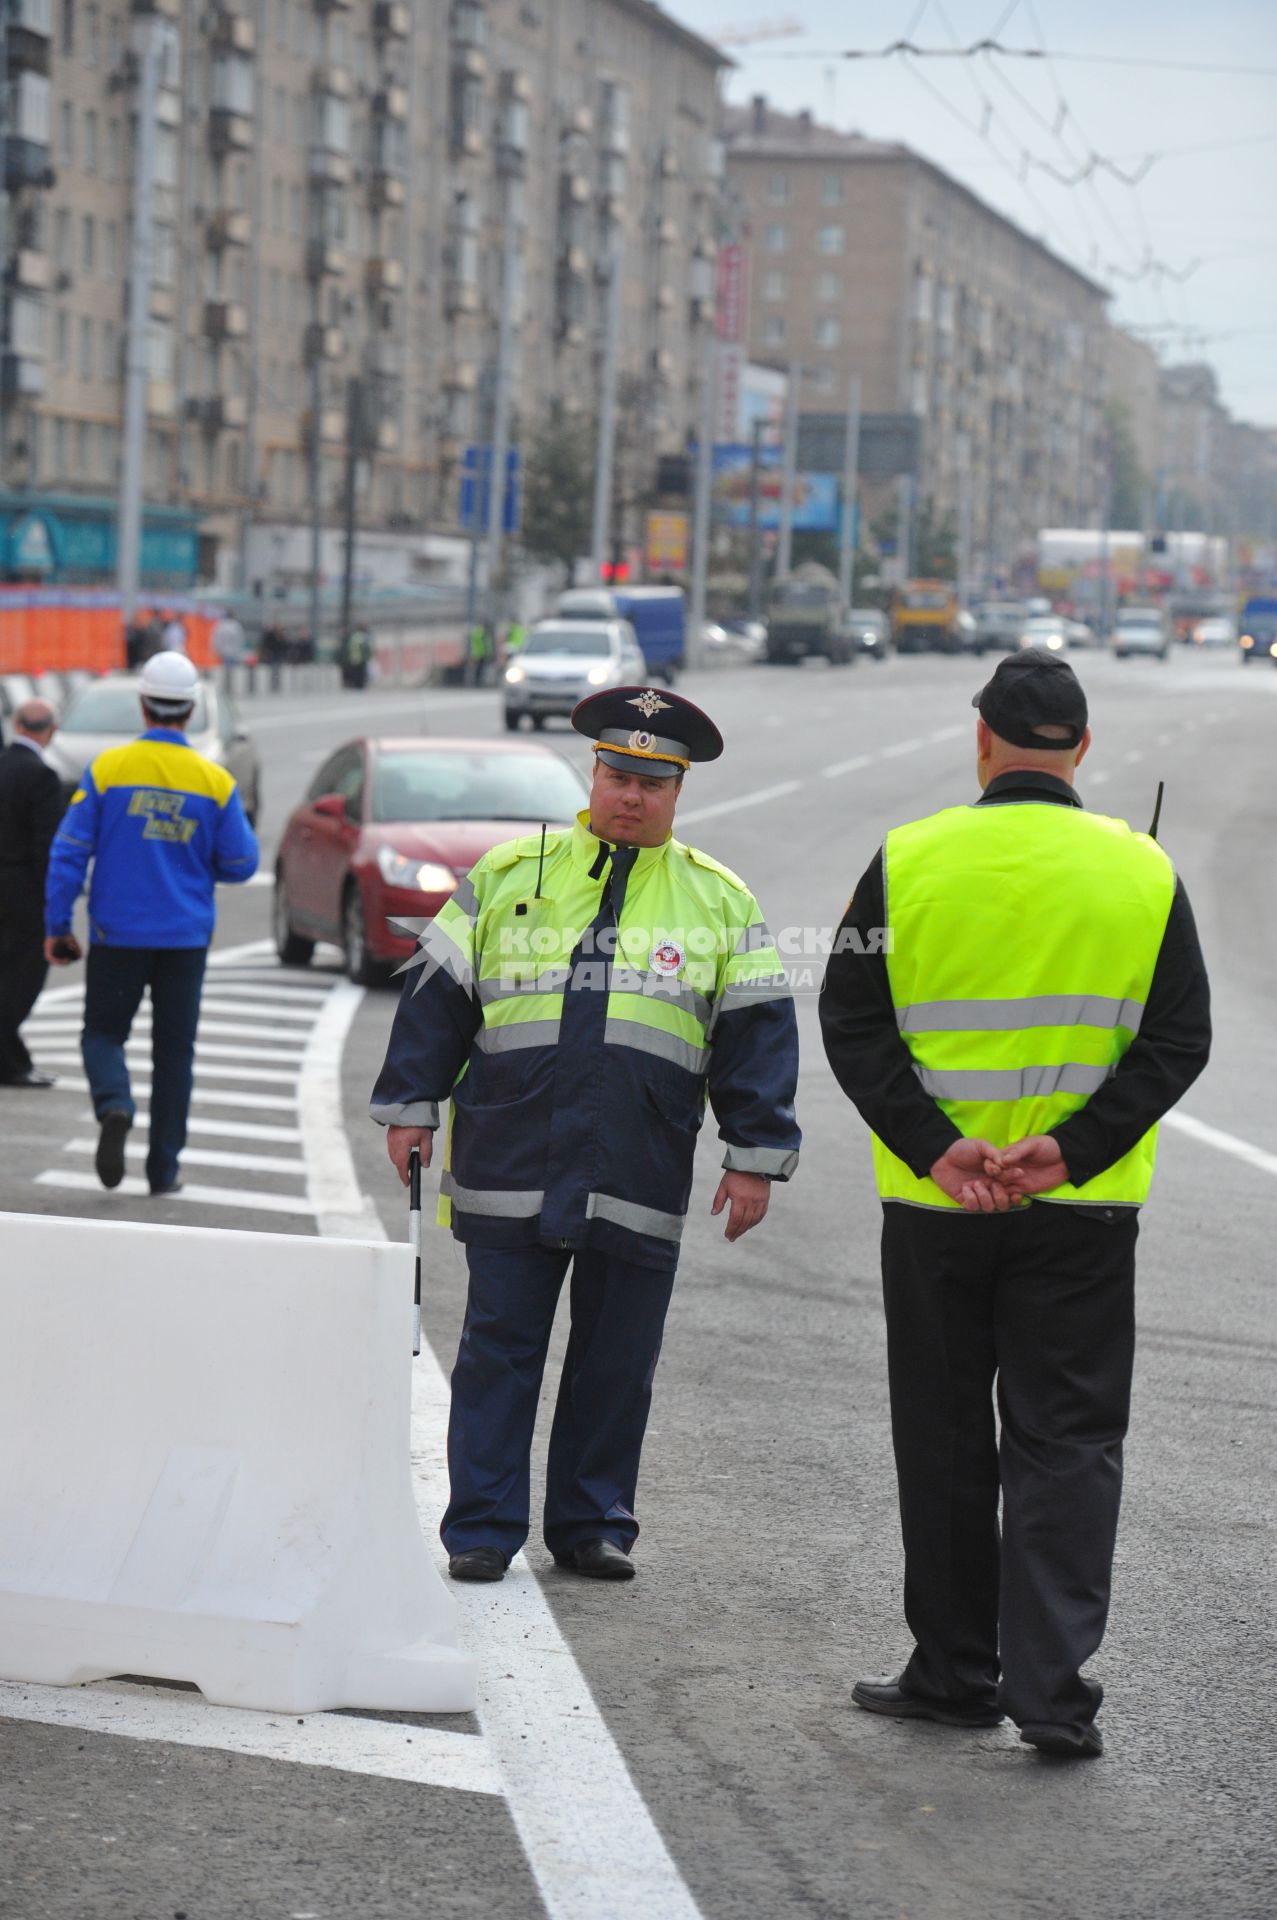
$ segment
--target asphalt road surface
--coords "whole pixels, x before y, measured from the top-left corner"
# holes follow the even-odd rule
[[[1078,786],[1087,804],[1147,826],[1159,777],[1168,783],[1160,834],[1190,889],[1213,976],[1217,1044],[1211,1068],[1167,1127],[1140,1248],[1140,1344],[1113,1617],[1094,1671],[1105,1683],[1106,1756],[1096,1765],[1053,1764],[1019,1745],[1013,1729],[961,1733],[864,1716],[849,1701],[857,1675],[892,1671],[906,1653],[877,1262],[878,1222],[866,1133],[826,1070],[815,1016],[820,954],[793,933],[803,1047],[803,1166],[760,1229],[732,1248],[707,1213],[719,1162],[708,1127],[644,1458],[638,1579],[617,1589],[557,1573],[536,1539],[500,1589],[453,1589],[485,1676],[476,1717],[318,1715],[299,1728],[256,1714],[216,1716],[192,1693],[115,1681],[76,1690],[0,1685],[0,1913],[8,1920],[405,1920],[420,1913],[600,1920],[958,1920],[1164,1920],[1271,1915],[1277,1905],[1274,1661],[1273,1419],[1277,1337],[1272,1306],[1277,1153],[1275,674],[1177,652],[1170,664],[1076,656],[1091,697],[1095,745]],[[49,1094],[0,1093],[0,1208],[309,1234],[327,1231],[370,1196],[372,1230],[403,1237],[403,1201],[364,1109],[392,1017],[393,994],[344,988],[333,952],[304,972],[279,969],[267,944],[269,887],[226,891],[205,1002],[185,1195],[158,1206],[129,1187],[106,1196],[91,1179],[94,1130],[76,1056],[78,970],[55,977],[29,1028],[34,1053],[62,1082]],[[745,874],[775,929],[831,928],[887,826],[974,794],[971,695],[991,665],[921,657],[847,669],[737,667],[684,682],[722,725],[728,754],[688,777],[677,830]],[[377,693],[251,706],[266,765],[264,859],[321,756],[355,731],[499,732],[494,692]],[[444,1387],[429,1353],[419,1363],[413,1458],[426,1531],[438,1521]],[[447,1371],[461,1320],[464,1268],[449,1238],[429,1239],[426,1319],[431,1348]],[[315,1125],[345,1129],[346,1174],[314,1151]],[[550,736],[585,764],[589,748],[566,731]]]

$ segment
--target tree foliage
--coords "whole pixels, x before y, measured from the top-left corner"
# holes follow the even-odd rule
[[[533,436],[525,461],[521,545],[531,557],[544,563],[559,562],[568,568],[590,549],[594,457],[594,432],[587,419],[557,414],[546,421]]]

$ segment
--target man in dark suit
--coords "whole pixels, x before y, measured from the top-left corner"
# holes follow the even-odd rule
[[[0,751],[0,1086],[44,1088],[54,1084],[52,1077],[37,1070],[18,1031],[43,987],[47,972],[43,919],[45,878],[50,846],[64,810],[60,779],[42,756],[56,729],[56,716],[48,701],[33,698],[20,707],[14,717],[12,741]]]

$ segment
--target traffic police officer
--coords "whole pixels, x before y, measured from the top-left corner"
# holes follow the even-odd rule
[[[713,1214],[728,1208],[727,1239],[735,1240],[764,1217],[771,1181],[790,1178],[798,1160],[796,1019],[776,950],[752,894],[732,871],[671,835],[685,769],[722,753],[722,736],[701,710],[674,693],[629,686],[586,698],[572,721],[596,746],[590,802],[571,829],[537,832],[489,851],[425,930],[402,996],[372,1106],[402,1178],[415,1144],[428,1164],[441,1101],[452,1099],[452,1126],[440,1194],[470,1268],[468,1305],[452,1387],[449,1451],[451,1498],[441,1529],[454,1578],[499,1579],[529,1533],[529,1453],[539,1389],[557,1298],[570,1265],[572,1325],[550,1442],[543,1536],[559,1565],[594,1578],[631,1578],[639,1456],[690,1191],[695,1143],[707,1095],[726,1148]]]
[[[1189,903],[1168,859],[1152,837],[1083,809],[1072,782],[1091,739],[1084,693],[1067,662],[1037,649],[1008,657],[976,699],[979,800],[894,829],[856,888],[828,969],[820,1010],[827,1053],[838,1079],[870,1126],[883,1216],[882,1251],[890,1394],[905,1551],[905,1613],[916,1647],[896,1679],[858,1681],[852,1698],[869,1711],[960,1726],[992,1725],[1008,1711],[1028,1744],[1064,1758],[1098,1755],[1100,1686],[1080,1673],[1104,1634],[1117,1523],[1134,1345],[1134,1257],[1139,1215],[1153,1172],[1157,1122],[1199,1074],[1209,1054],[1209,994]],[[994,1437],[994,1376],[1002,1432]]]
[[[215,919],[215,883],[245,883],[257,869],[258,847],[231,773],[192,750],[183,733],[199,696],[199,675],[187,656],[166,649],[146,661],[137,683],[146,730],[136,740],[100,753],[83,773],[51,849],[46,888],[46,958],[65,965],[81,951],[71,931],[75,903],[92,861],[82,1054],[100,1130],[94,1166],[104,1187],[117,1188],[124,1176],[126,1140],[135,1112],[125,1052],[134,1017],[148,987],[152,1006],[152,1077],[146,1174],[152,1197],[179,1191],[179,1156],[185,1144],[203,973]]]

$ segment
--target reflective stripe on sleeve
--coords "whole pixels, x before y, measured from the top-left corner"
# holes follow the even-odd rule
[[[725,1170],[763,1175],[776,1180],[789,1180],[797,1169],[799,1154],[797,1150],[765,1147],[745,1147],[727,1144],[722,1165]]]
[[[421,1100],[408,1103],[390,1104],[373,1103],[369,1109],[371,1119],[379,1125],[437,1129],[440,1123],[439,1102]]]
[[[896,1008],[897,1023],[901,1032],[948,1031],[1008,1031],[1043,1026],[1065,1027],[1083,1025],[1110,1030],[1119,1027],[1138,1032],[1145,1005],[1135,1000],[1092,995],[1035,995],[1021,998],[917,1002]]]
[[[957,1101],[1006,1102],[1061,1093],[1091,1095],[1108,1081],[1115,1069],[1109,1064],[1064,1063],[1005,1070],[928,1069],[915,1062],[914,1071],[925,1091],[934,1098]]]

